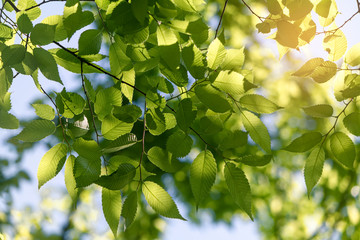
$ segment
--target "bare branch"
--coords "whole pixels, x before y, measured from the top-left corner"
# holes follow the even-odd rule
[[[222,21],[225,10],[228,2],[228,0],[226,0],[222,11],[218,25],[216,29],[215,36],[214,38],[216,38],[218,34],[219,29]]]

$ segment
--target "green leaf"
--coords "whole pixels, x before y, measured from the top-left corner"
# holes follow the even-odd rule
[[[193,141],[191,137],[186,134],[182,131],[177,131],[170,136],[167,141],[167,150],[172,153],[174,157],[184,157],[189,154],[193,144]]]
[[[263,149],[268,153],[271,153],[271,142],[270,137],[268,131],[266,127],[257,116],[250,112],[246,111],[241,111],[241,116],[242,122],[245,128],[249,133],[250,136],[255,143],[256,143]]]
[[[41,11],[39,7],[33,7],[34,6],[38,5],[35,0],[21,0],[23,1],[18,1],[18,5],[17,6],[19,10],[26,10],[26,12],[29,17],[32,21],[36,19],[41,15]],[[32,6],[33,8],[29,10],[27,10],[25,9],[31,8]]]
[[[135,71],[133,68],[128,71],[123,71],[121,77],[122,77],[121,90],[124,95],[129,101],[131,104],[132,102],[134,89],[135,88],[131,86],[135,86]]]
[[[132,1],[131,2],[131,9],[136,19],[142,24],[143,24],[145,19],[148,15],[147,11],[148,7],[148,0],[134,0]]]
[[[154,146],[148,151],[147,156],[150,162],[161,169],[162,170],[166,172],[171,172],[169,173],[175,172],[181,168],[181,165],[179,161],[175,158],[173,158],[171,153],[157,146]]]
[[[169,46],[177,43],[178,41],[176,36],[172,29],[162,24],[163,25],[158,26],[156,34],[157,34],[158,47],[159,46]]]
[[[311,149],[315,146],[320,142],[322,138],[322,134],[319,132],[308,132],[293,140],[288,146],[284,148],[284,150],[292,152],[305,152]]]
[[[125,227],[128,228],[132,223],[134,221],[137,210],[138,201],[137,192],[131,192],[127,197],[124,202],[122,210],[121,215],[125,220]]]
[[[51,53],[55,59],[57,64],[58,64],[67,70],[74,73],[81,73],[81,63],[79,59],[67,52],[63,49],[58,49],[57,48],[48,50]],[[83,64],[83,73],[100,73],[101,71],[93,67],[86,65],[88,64]],[[96,61],[100,60],[105,56],[98,54],[96,55],[87,55],[86,57],[96,57]],[[71,51],[75,51],[77,49],[67,48]],[[93,63],[97,68],[102,69],[101,67]],[[85,58],[85,57],[84,55],[83,58]]]
[[[31,32],[33,28],[33,25],[29,17],[26,13],[27,12],[20,12],[18,13],[17,14],[17,24],[19,28],[19,30],[23,33],[27,34]]]
[[[175,71],[167,67],[162,64],[160,64],[159,67],[161,72],[166,78],[177,86],[180,87],[186,87],[188,84],[188,80],[187,71],[185,67],[181,64],[180,63],[180,67]]]
[[[57,41],[62,41],[66,39],[67,37],[67,32],[64,25],[63,20],[63,16],[59,15],[53,15],[46,17],[42,22],[42,23],[55,26],[55,33],[54,40]]]
[[[360,43],[357,43],[349,49],[345,56],[345,63],[349,64],[351,66],[356,66],[360,65]]]
[[[226,49],[218,38],[216,38],[216,39],[212,41],[208,48],[207,57],[208,68],[215,70],[221,65],[225,58],[226,54]]]
[[[196,95],[203,104],[215,112],[223,113],[228,111],[232,108],[222,92],[219,91],[209,84],[205,85],[198,85],[195,89],[195,91]]]
[[[225,130],[226,131],[222,131],[220,136],[219,143],[219,147],[221,150],[234,149],[244,146],[247,142],[248,138],[248,134],[247,133],[240,130],[231,131]]]
[[[22,62],[25,57],[25,53],[26,51],[24,46],[19,44],[13,44],[15,45],[8,46],[2,50],[1,57],[2,61],[4,66],[11,66]]]
[[[323,148],[319,147],[319,146],[312,150],[312,151],[306,161],[305,166],[304,173],[305,179],[308,195],[309,196],[313,188],[316,184],[320,178],[322,174],[324,162],[325,160],[325,153],[323,149]]]
[[[103,119],[101,127],[101,131],[104,137],[105,138],[109,140],[114,140],[121,136],[125,134],[130,133],[133,127],[133,123],[128,123],[120,120],[110,114],[111,115],[108,115]]]
[[[274,15],[280,15],[278,14],[282,13],[282,9],[278,1],[279,0],[267,0],[267,7],[270,13]]]
[[[244,210],[253,221],[253,219],[251,207],[251,191],[250,186],[246,177],[246,176],[242,170],[231,163],[226,163],[224,166],[224,172],[226,183],[230,192],[231,195],[236,204]]]
[[[303,108],[304,112],[308,115],[317,118],[324,118],[331,117],[333,113],[333,107],[327,104],[319,104],[317,105],[306,107]]]
[[[76,183],[74,175],[74,166],[76,158],[75,156],[71,155],[70,155],[66,161],[65,166],[65,184],[68,192],[74,203],[76,203],[78,197],[79,191],[76,187]]]
[[[214,86],[222,91],[232,95],[239,95],[244,93],[245,92],[244,85],[244,76],[236,72],[232,71],[221,71],[218,75],[215,80],[212,84]]]
[[[74,168],[74,175],[76,183],[77,188],[81,187],[85,187],[95,182],[99,177],[101,170],[101,162],[100,158],[85,158],[81,156],[78,156],[75,161]]]
[[[199,79],[204,78],[204,77],[206,70],[206,63],[205,59],[200,50],[195,46],[197,45],[192,44],[192,45],[182,48],[182,57],[187,68],[190,73],[194,78]]]
[[[116,191],[105,189],[107,188],[102,188],[102,207],[105,218],[107,222],[115,237],[116,239],[117,235],[117,232],[120,219],[122,203],[121,200],[121,193],[120,191]]]
[[[264,166],[270,163],[270,162],[273,157],[272,155],[265,155],[261,156],[253,155],[246,155],[248,156],[244,156],[238,159],[238,161],[246,165],[251,166]]]
[[[95,183],[105,188],[112,190],[120,190],[130,183],[133,179],[135,175],[136,170],[134,166],[128,163],[124,163],[124,164],[119,165],[118,170],[109,175],[101,176]]]
[[[105,141],[101,143],[101,147],[102,147],[101,151],[104,153],[109,153],[116,152],[121,150],[132,146],[137,143],[137,139],[136,135],[132,133],[129,133],[122,136],[121,136],[113,141],[109,141],[105,140]]]
[[[2,109],[0,109],[0,128],[9,129],[17,129],[19,126],[19,120],[14,116],[6,111]]]
[[[206,197],[207,198],[213,185],[215,181],[217,169],[217,165],[212,153],[208,150],[201,152],[194,160],[190,168],[190,183],[193,194],[195,198],[196,203],[197,207]]]
[[[202,9],[203,1],[191,0],[173,0],[177,7],[185,11],[189,12],[193,12],[197,13],[198,12]]]
[[[157,17],[165,19],[170,19],[176,16],[177,14],[177,10],[174,4],[169,0],[157,0],[156,3],[154,12]]]
[[[38,64],[38,66],[42,73],[45,77],[51,80],[53,80],[62,84],[62,82],[59,75],[58,68],[56,62],[54,58],[47,50],[40,48],[35,48],[33,51],[34,56]]]
[[[53,120],[55,117],[55,110],[50,106],[46,104],[32,104],[35,110],[35,112],[40,118],[48,120]]]
[[[344,125],[350,133],[351,133],[356,136],[360,136],[360,123],[359,125],[360,119],[360,113],[358,112],[354,112],[346,116],[343,120]]]
[[[9,67],[4,67],[0,69],[0,84],[1,88],[0,89],[0,99],[1,99],[6,95],[12,84],[13,78],[13,73],[11,68]]]
[[[76,12],[67,16],[66,17],[64,13],[64,21],[63,21],[65,29],[66,29],[67,33],[68,39],[70,39],[76,31],[90,24],[94,21],[94,16],[92,12],[88,11],[83,11],[85,12],[79,11]]]
[[[104,117],[108,115],[112,112],[113,106],[118,106],[118,107],[122,106],[122,94],[120,90],[114,87],[109,87],[111,88],[102,89],[97,92],[96,96],[96,100],[94,106],[94,110],[100,120],[103,120]]]
[[[77,138],[74,143],[73,146],[74,150],[81,156],[87,159],[91,159],[100,160],[101,152],[100,153],[100,148],[97,143],[93,140],[85,140],[82,138]]]
[[[34,120],[25,126],[25,128],[15,137],[19,140],[26,142],[35,142],[40,140],[54,133],[56,128],[54,122],[47,120]]]
[[[254,94],[248,94],[250,95],[245,95],[241,97],[239,101],[242,107],[246,108],[251,111],[258,113],[266,113],[264,114],[272,113],[282,108],[276,105],[276,104],[264,97],[260,95]]]
[[[195,110],[193,110],[192,102],[190,98],[186,98],[182,100],[181,100],[178,106],[178,108],[176,114],[176,120],[179,127],[181,129],[186,132],[193,122],[195,120],[197,111]]]
[[[73,118],[75,114],[76,115],[80,115],[83,111],[85,107],[85,101],[79,94],[70,92],[66,92],[65,88],[64,88],[61,93],[57,95],[56,100],[57,107],[59,108],[59,111],[64,117],[69,118]]]
[[[159,93],[155,92],[152,92],[151,90],[146,93],[146,104],[147,108],[151,109],[155,109],[158,108],[162,110],[164,109],[166,105],[166,101],[164,97],[162,97]]]
[[[7,39],[11,39],[13,37],[13,33],[12,28],[5,24],[1,23],[0,24],[0,38]]]
[[[330,138],[330,147],[332,152],[337,160],[342,164],[347,167],[351,169],[353,169],[353,164],[356,156],[356,152],[354,143],[353,142],[345,133],[339,132],[335,132]]]
[[[20,73],[26,75],[32,75],[34,72],[38,67],[36,60],[32,54],[26,51],[24,59],[19,63],[15,65],[13,65],[14,69]]]
[[[30,39],[33,45],[46,45],[51,44],[55,37],[55,32],[56,26],[54,25],[50,25],[42,23],[37,23],[39,24],[36,24],[31,32]]]
[[[55,177],[60,171],[65,163],[65,161],[68,149],[67,145],[62,143],[59,143],[53,147],[48,151],[45,154],[40,161],[38,168],[37,174],[38,184],[38,189],[39,189],[47,182],[51,179]]]
[[[142,191],[144,195],[146,200],[155,212],[165,217],[171,218],[175,218],[183,220],[187,220],[181,216],[177,207],[175,203],[171,197],[162,187],[155,183],[150,181],[145,181],[142,185]]]
[[[121,120],[129,123],[133,123],[137,121],[141,116],[142,115],[142,111],[138,106],[134,105],[123,105],[125,106],[118,107],[115,109],[114,110],[114,116]]]
[[[83,32],[81,34],[78,42],[79,50],[78,54],[81,55],[86,55],[95,54],[99,53],[101,47],[102,39],[102,32],[99,30],[95,29],[91,29]]]
[[[151,134],[157,136],[161,134],[168,129],[170,129],[170,127],[166,120],[168,120],[165,118],[165,114],[160,111],[160,109],[156,108],[158,109],[151,109],[147,112],[145,117],[146,119],[146,124]],[[176,121],[174,121],[175,123],[176,125]]]
[[[114,39],[115,41],[110,45],[109,54],[109,59],[111,71],[115,76],[119,76],[120,75],[122,71],[131,69],[132,65],[131,59],[126,55],[126,47],[118,35],[115,35]]]
[[[242,49],[227,49],[225,58],[220,67],[223,70],[227,70],[239,72],[242,70],[242,67],[244,63],[245,57],[244,52],[244,48],[240,48]],[[275,1],[277,0],[273,0]]]
[[[167,68],[175,71],[179,66],[180,62],[180,50],[179,45],[180,44],[176,43],[175,44],[163,46],[159,46],[159,54],[161,61],[162,65],[166,66]]]

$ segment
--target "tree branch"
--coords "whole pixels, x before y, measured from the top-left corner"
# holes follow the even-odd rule
[[[215,36],[214,38],[217,38],[218,33],[223,17],[227,4],[229,0],[226,0],[224,4],[224,5],[220,18],[219,22],[216,29]]]
[[[246,0],[241,0],[246,7],[247,7],[250,12],[258,18],[259,18],[260,21],[263,22],[263,17],[261,17],[253,11],[250,7],[245,1]]]

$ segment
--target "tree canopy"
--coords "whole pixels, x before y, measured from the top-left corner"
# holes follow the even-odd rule
[[[359,192],[359,162],[357,138],[360,134],[360,113],[356,97],[360,95],[360,42],[349,47],[342,29],[360,13],[360,2],[353,0],[355,13],[341,13],[349,17],[341,25],[334,23],[339,13],[336,0],[228,0],[224,1],[210,0],[68,0],[63,2],[63,14],[41,18],[41,8],[60,0],[45,0],[39,3],[34,0],[3,0],[0,16],[0,128],[15,130],[8,142],[18,151],[17,161],[1,160],[5,167],[0,169],[1,193],[8,199],[0,231],[21,237],[22,232],[15,227],[11,209],[11,190],[19,185],[19,180],[30,178],[21,168],[13,175],[7,174],[6,169],[19,165],[25,150],[33,148],[37,142],[46,143],[49,149],[39,162],[37,176],[39,190],[62,171],[65,177],[64,184],[72,201],[67,210],[69,214],[67,224],[55,238],[78,238],[91,232],[91,227],[77,227],[74,219],[92,192],[101,191],[102,211],[114,237],[129,239],[155,239],[162,230],[154,226],[160,217],[197,221],[199,211],[212,211],[213,220],[231,223],[232,216],[238,215],[254,221],[266,239],[290,238],[309,239],[339,236],[344,239],[360,237]],[[37,101],[30,103],[37,117],[33,119],[20,119],[12,113],[11,86],[22,74],[33,80],[41,95]],[[326,59],[316,56],[310,59],[294,57],[294,52],[302,52],[317,37],[322,39],[322,47],[328,54]],[[76,90],[70,92],[62,76],[63,70],[75,73]],[[37,219],[38,225],[28,232],[38,240],[47,235]],[[264,45],[265,41],[276,41],[279,58],[275,58]],[[62,87],[60,91],[48,90],[47,82],[38,81],[41,75]],[[187,212],[178,211],[178,200],[186,205]],[[75,38],[76,46],[68,43]],[[299,185],[299,175],[305,184]]]

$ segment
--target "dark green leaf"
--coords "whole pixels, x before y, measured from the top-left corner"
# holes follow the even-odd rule
[[[125,220],[125,225],[127,229],[132,223],[134,221],[138,203],[137,192],[131,192],[133,193],[129,194],[127,198],[125,199],[122,210],[121,215]]]
[[[78,44],[79,48],[79,50],[78,54],[81,55],[85,55],[96,54],[100,51],[102,40],[102,32],[99,30],[94,29],[90,29],[83,32],[80,36]]]
[[[231,108],[230,104],[229,103],[222,92],[219,91],[209,84],[207,85],[198,85],[195,89],[195,91],[196,95],[203,104],[215,112],[223,113],[230,110]]]
[[[55,30],[56,26],[54,25],[50,25],[42,23],[38,23],[40,24],[36,24],[31,32],[30,39],[33,45],[46,45],[52,43],[55,37]]]
[[[120,190],[130,183],[133,179],[135,175],[135,167],[132,165],[128,163],[124,163],[119,166],[117,171],[114,172],[110,175],[101,176],[95,183],[105,188],[112,190]]]
[[[19,44],[13,44],[15,45],[7,46],[3,51],[2,49],[1,58],[4,65],[5,66],[11,66],[22,62],[25,57],[25,53],[26,51],[24,46]]]
[[[193,143],[193,141],[191,137],[186,134],[182,131],[177,131],[168,138],[167,143],[167,150],[173,154],[173,157],[185,157],[190,151],[192,147]]]
[[[179,127],[181,129],[186,132],[196,118],[196,110],[193,110],[192,102],[190,98],[186,98],[182,100],[181,100],[178,106],[178,108],[176,114],[176,120]]]
[[[261,156],[253,155],[246,155],[248,156],[244,156],[238,159],[238,161],[246,165],[253,166],[264,166],[268,164],[269,163],[273,157],[272,155],[265,155]]]
[[[147,156],[151,163],[158,167],[162,170],[166,172],[175,172],[181,168],[181,164],[179,162],[176,158],[172,158],[172,154],[169,152],[157,146],[151,148],[148,152]]]
[[[55,131],[55,126],[54,122],[47,120],[33,120],[27,125],[25,127],[16,137],[19,140],[26,142],[35,142],[40,140],[54,133]]]
[[[38,66],[44,76],[49,79],[52,80],[56,81],[62,84],[62,82],[60,78],[57,65],[54,58],[47,50],[40,48],[35,48],[33,51],[34,56],[38,64]]]

